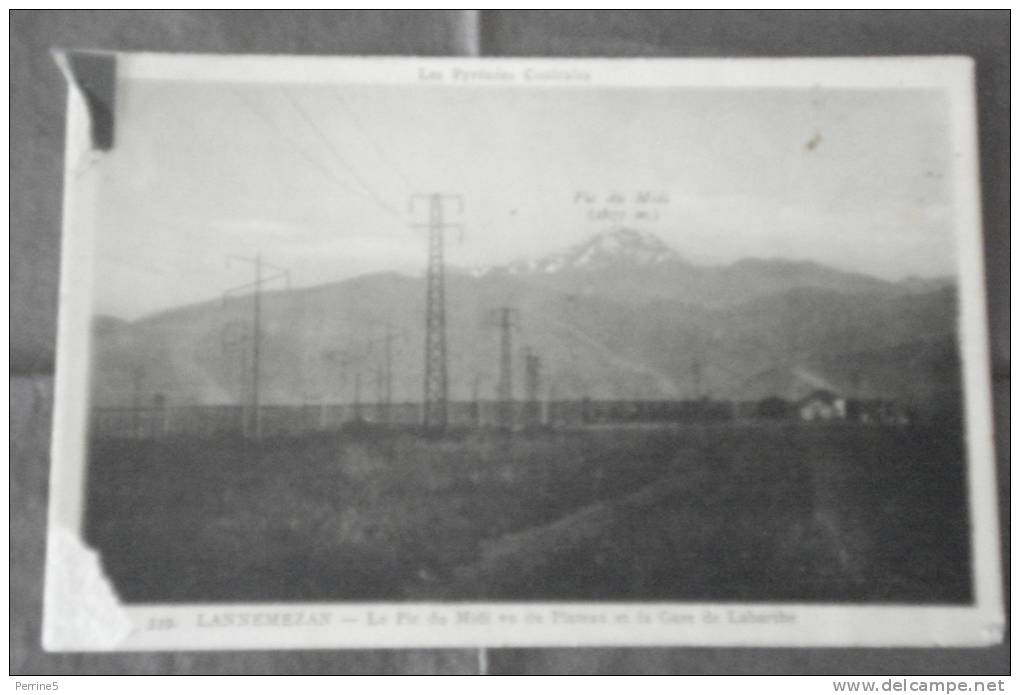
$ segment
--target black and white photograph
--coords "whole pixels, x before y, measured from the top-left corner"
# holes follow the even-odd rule
[[[615,644],[976,645],[1000,640],[1002,629],[970,62],[958,58],[793,60],[363,59],[69,54],[62,56],[69,92],[62,289],[44,636],[54,650]]]

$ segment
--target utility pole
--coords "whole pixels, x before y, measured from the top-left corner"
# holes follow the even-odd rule
[[[251,390],[253,403],[254,419],[252,431],[256,440],[261,440],[262,424],[260,398],[261,362],[260,358],[261,336],[260,324],[261,320],[261,299],[262,267],[261,254],[257,253],[255,259],[255,274],[253,320],[253,343],[252,351],[253,359],[252,382]]]
[[[361,382],[360,363],[367,357],[367,349],[363,346],[362,350],[356,351],[351,349],[333,350],[324,351],[322,355],[324,360],[331,361],[338,365],[340,372],[341,390],[345,389],[348,368],[353,365],[357,368],[355,370],[354,391],[352,405],[353,419],[361,420]]]
[[[786,349],[787,367],[791,369],[797,366],[798,354],[801,347],[801,333],[802,309],[800,297],[795,291],[787,294],[786,300],[787,308],[787,336]]]
[[[551,380],[548,390],[546,410],[544,415],[543,422],[548,425],[553,426],[557,424],[558,409],[557,395],[558,397],[556,380]]]
[[[360,370],[356,370],[355,375],[354,389],[353,410],[354,420],[357,422],[361,422],[363,418],[362,416],[361,391],[361,374]]]
[[[448,379],[446,345],[445,291],[444,264],[444,233],[446,229],[460,228],[460,225],[445,223],[444,218],[444,201],[451,200],[457,203],[458,213],[463,211],[463,201],[460,195],[433,194],[412,196],[409,206],[412,214],[416,200],[424,199],[428,201],[428,222],[424,224],[412,224],[417,228],[428,229],[428,259],[426,283],[426,322],[424,400],[423,424],[426,430],[436,433],[444,431],[448,421]]]
[[[362,342],[366,357],[375,350],[376,345],[382,345],[382,361],[376,360],[375,377],[375,385],[378,420],[387,425],[391,424],[393,377],[393,345],[399,339],[406,338],[407,333],[403,330],[397,330],[390,322],[381,322],[382,334],[379,338]]]
[[[152,400],[152,405],[154,414],[154,418],[150,425],[150,436],[156,438],[161,437],[166,435],[168,431],[168,410],[166,396],[162,393],[154,393]]]
[[[250,378],[251,388],[250,394],[251,400],[250,424],[246,428],[247,434],[260,441],[262,433],[262,415],[260,406],[261,392],[261,318],[262,289],[264,285],[282,278],[288,290],[290,287],[290,271],[273,265],[262,260],[261,253],[257,253],[254,258],[232,256],[228,257],[227,262],[234,261],[251,264],[254,268],[254,281],[228,290],[223,295],[223,304],[232,296],[251,290],[253,297],[253,306],[251,346],[252,361]],[[264,275],[264,269],[269,269],[270,275]]]
[[[385,389],[384,369],[377,365],[374,372],[375,384],[375,390],[376,412],[375,418],[377,423],[386,424],[387,419],[388,407],[386,402]]]
[[[321,431],[326,431],[328,427],[328,417],[329,413],[328,408],[328,390],[324,385],[320,392],[319,401],[319,406],[318,429]]]
[[[248,425],[248,409],[246,405],[247,384],[249,367],[245,346],[250,340],[249,327],[245,321],[233,321],[224,325],[221,340],[221,352],[228,360],[236,357],[238,370],[238,389],[239,429],[244,437],[249,436]]]
[[[139,365],[132,368],[132,438],[142,438],[141,421],[142,395],[142,385],[145,374],[144,366]]]
[[[381,339],[383,346],[382,392],[382,408],[381,419],[384,424],[390,425],[392,418],[392,395],[393,373],[393,343],[399,338],[403,337],[406,333],[395,331],[391,323],[385,323],[383,335]]]
[[[481,414],[480,388],[482,377],[480,373],[475,373],[472,383],[471,404],[471,414],[473,426],[477,428],[481,426]]]
[[[526,347],[524,351],[525,383],[525,406],[524,419],[526,427],[533,427],[539,424],[540,418],[539,396],[540,388],[540,357],[534,353],[530,347]]]
[[[507,430],[512,429],[514,421],[513,402],[512,332],[518,326],[518,311],[512,307],[505,306],[494,309],[495,323],[500,332],[500,347],[499,378],[497,384],[498,418],[500,427]]]

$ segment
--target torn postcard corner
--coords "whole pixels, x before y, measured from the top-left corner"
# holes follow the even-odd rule
[[[55,526],[49,530],[47,549],[47,570],[44,595],[43,647],[49,651],[113,650],[124,641],[131,632],[132,622],[122,606],[120,600],[103,569],[100,556],[95,550],[85,545],[75,533],[62,526]]]
[[[68,83],[68,100],[80,102],[83,115],[87,118],[88,149],[98,152],[108,151],[114,147],[118,55],[113,52],[62,50],[53,50],[53,56]]]

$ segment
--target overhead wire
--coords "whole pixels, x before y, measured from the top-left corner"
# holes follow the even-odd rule
[[[281,135],[281,129],[263,110],[244,95],[241,91],[234,88],[233,92],[258,119],[283,142],[290,146],[290,152],[299,156],[306,162],[327,176],[333,181],[353,193],[360,195],[366,194],[352,187],[351,184],[339,178],[334,171],[317,159],[309,155],[306,150],[293,141]]]
[[[382,209],[396,216],[400,216],[397,208],[389,204],[366,183],[363,178],[346,160],[339,152],[333,143],[307,111],[290,92],[284,89],[282,93],[294,109],[301,117],[340,166],[346,170],[364,191],[363,195],[365,195],[372,200]]]
[[[409,179],[402,169],[397,163],[395,159],[390,156],[372,135],[342,96],[334,91],[329,93],[347,115],[349,119],[361,133],[382,161],[389,166],[398,177],[402,180],[408,191],[415,190]]]

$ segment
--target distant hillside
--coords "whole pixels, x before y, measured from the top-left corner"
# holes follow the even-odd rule
[[[782,379],[768,374],[801,374],[847,392],[867,386],[869,393],[917,401],[958,390],[955,354],[955,291],[944,287],[921,292],[812,264],[777,261],[746,261],[718,268],[689,265],[644,238],[639,243],[648,253],[631,253],[613,267],[602,258],[593,268],[504,268],[474,275],[452,272],[446,276],[450,397],[469,399],[476,385],[482,398],[494,398],[500,348],[491,310],[504,304],[517,308],[521,326],[514,336],[515,394],[521,397],[522,346],[529,345],[542,357],[543,392],[556,398],[691,398],[703,395],[735,399],[783,395]],[[422,280],[385,272],[318,287],[263,294],[262,388],[266,403],[290,403],[351,400],[359,374],[362,398],[371,402],[382,358],[380,338],[387,323],[401,335],[393,347],[394,397],[399,400],[421,400],[424,350],[424,288]],[[173,403],[237,403],[243,379],[248,380],[252,299],[242,296],[224,305],[217,301],[175,309],[129,323],[97,320],[94,389],[97,405],[129,405],[137,392],[146,400],[160,392]],[[339,350],[348,352],[346,361],[334,359]]]

